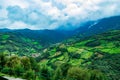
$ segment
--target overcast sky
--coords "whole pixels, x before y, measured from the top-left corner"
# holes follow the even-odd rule
[[[77,27],[82,23],[86,21],[92,20],[96,20],[101,18],[113,16],[118,15],[120,15],[120,0],[0,0],[0,28],[20,29],[28,28],[31,29],[54,29],[59,27],[66,28],[72,28]]]

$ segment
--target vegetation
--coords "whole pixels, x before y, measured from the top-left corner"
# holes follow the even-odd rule
[[[120,71],[117,69],[115,69],[115,65],[116,67],[120,66],[118,57],[120,56],[120,48],[119,44],[120,40],[120,30],[113,30],[115,31],[110,31],[102,34],[93,36],[86,38],[78,40],[78,39],[73,38],[72,42],[67,43],[67,41],[63,43],[53,46],[50,47],[44,50],[42,56],[38,57],[37,58],[38,62],[39,60],[41,64],[45,64],[54,69],[56,73],[57,72],[55,76],[54,74],[54,79],[56,79],[60,78],[60,80],[65,79],[70,80],[74,80],[73,78],[75,78],[75,80],[94,80],[93,78],[91,79],[90,78],[90,74],[94,75],[97,76],[95,80],[103,80],[107,80],[105,79],[111,80],[115,79],[116,80],[119,78],[120,78],[119,73]],[[62,69],[61,70],[61,65],[67,64],[65,63],[69,64],[69,66],[65,66],[64,69],[67,68],[65,71]],[[80,76],[84,75],[85,72],[86,75],[85,75],[87,79],[83,79],[83,77],[81,78]],[[62,73],[62,72],[66,73],[68,75],[64,76]],[[99,76],[94,74],[97,73],[95,72],[100,73]],[[64,77],[62,77],[56,76],[58,74]],[[70,70],[74,70],[77,69],[75,72]],[[102,76],[103,73],[105,76]],[[45,57],[43,57],[44,55],[45,53]],[[77,66],[77,68],[75,67],[73,66]],[[83,70],[82,71],[82,72],[79,71]],[[83,74],[79,74],[82,73],[83,73]],[[68,41],[70,41],[69,39]],[[88,74],[86,74],[87,72]],[[106,78],[104,77],[106,76]],[[78,69],[79,68],[81,69]],[[71,78],[70,77],[71,75]],[[78,78],[80,79],[77,79]]]
[[[32,80],[37,79],[35,78],[39,76],[37,75],[39,71],[39,66],[34,59],[30,57],[31,58],[27,57],[22,56],[24,57],[13,56],[9,56],[11,57],[5,55],[1,53],[3,55],[0,55],[0,58],[2,62],[0,62],[1,68],[0,67],[0,72],[5,73],[3,74],[7,74],[11,76],[20,77],[30,80]],[[31,62],[34,60],[34,63]]]
[[[38,42],[34,40],[32,40],[21,35],[17,35],[12,33],[0,33],[0,52],[8,55],[14,55],[25,56],[29,56],[36,53],[39,54],[41,49],[42,49],[42,47],[39,42]]]
[[[23,51],[29,49],[28,51],[32,51],[28,53],[32,54],[35,49],[35,52],[42,50],[41,49],[39,42],[26,38],[19,36],[19,40],[17,40],[17,38],[11,37],[16,35],[10,35],[6,33],[0,35],[1,39],[0,46],[1,53],[0,51],[0,72],[4,74],[12,76],[19,77],[29,80],[119,80],[120,78],[120,61],[119,63],[120,55],[120,30],[113,30],[115,31],[111,31],[97,35],[81,39],[72,38],[69,40],[59,44],[53,45],[49,46],[51,47],[46,48],[42,51],[41,52],[40,56],[34,58],[29,56],[25,56],[23,55],[27,55],[27,51]],[[10,46],[11,44],[15,47],[17,47],[15,51],[14,49],[16,48],[7,47]],[[20,50],[20,49],[24,49],[18,53],[16,52]],[[8,53],[13,54],[13,53],[16,55],[8,55]],[[16,42],[20,40],[22,42]],[[4,45],[4,46],[1,45],[5,44]],[[24,45],[26,44],[27,46]]]

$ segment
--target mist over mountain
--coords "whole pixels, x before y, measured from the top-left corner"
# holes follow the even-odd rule
[[[84,36],[88,36],[97,34],[108,31],[113,30],[119,30],[120,28],[120,16],[114,16],[112,17],[100,19],[96,21],[91,21],[87,22],[82,26],[81,26],[75,30],[78,36],[78,34],[79,34],[83,36],[84,38]]]
[[[114,17],[105,18],[93,21],[89,21],[81,25],[78,26],[80,27],[73,29],[65,29],[61,27],[60,27],[56,29],[51,30],[47,29],[42,30],[38,30],[22,29],[10,29],[4,28],[6,29],[0,29],[0,32],[11,32],[15,34],[18,33],[23,36],[27,37],[28,38],[34,39],[44,44],[47,44],[59,42],[69,38],[75,35],[77,35],[77,37],[82,37],[94,35],[108,31],[112,30],[116,30],[120,29],[120,16],[112,16]]]

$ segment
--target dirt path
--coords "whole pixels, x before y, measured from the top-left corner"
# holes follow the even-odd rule
[[[3,77],[9,80],[26,80],[24,79],[16,78],[12,77],[4,76]]]

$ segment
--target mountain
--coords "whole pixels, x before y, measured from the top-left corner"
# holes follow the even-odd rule
[[[40,51],[43,47],[39,42],[29,38],[27,38],[21,35],[16,33],[17,34],[15,34],[11,32],[1,33],[0,31],[0,53],[2,53],[10,55],[16,54],[14,55],[25,56],[23,55],[30,56],[32,54],[37,53],[41,52]]]
[[[17,54],[21,56],[25,55],[28,56],[33,55],[31,54],[39,55],[40,51],[44,48],[50,46],[48,45],[54,44],[58,42],[62,41],[70,37],[71,35],[72,37],[72,32],[69,33],[68,31],[52,30],[38,30],[22,29],[15,30],[5,29],[0,29],[0,52],[3,52],[9,54],[7,53],[12,54]]]
[[[42,64],[46,64],[48,66],[53,68],[54,69],[59,66],[64,65],[66,63],[72,66],[79,66],[83,68],[86,68],[94,70],[94,69],[98,70],[102,72],[107,76],[108,80],[116,80],[120,79],[120,67],[119,69],[120,64],[119,59],[120,61],[120,30],[114,30],[112,31],[106,32],[101,34],[85,38],[81,40],[81,39],[78,40],[74,39],[74,43],[66,43],[68,42],[63,43],[53,46],[50,47],[43,50],[43,54],[36,59],[41,62],[39,63]],[[68,67],[67,65],[66,67]]]
[[[7,32],[11,32],[15,34],[19,34],[27,38],[29,38],[33,40],[37,41],[41,43],[41,45],[45,46],[49,46],[49,45],[57,43],[65,40],[73,36],[74,35],[75,35],[74,38],[75,36],[77,40],[77,36],[79,40],[79,38],[85,38],[83,37],[94,35],[105,32],[111,30],[116,30],[120,29],[120,16],[112,16],[114,17],[105,18],[95,21],[90,21],[85,23],[81,26],[78,28],[74,30],[70,29],[71,30],[64,30],[63,28],[59,28],[54,30],[46,30],[48,29],[42,30],[38,30],[22,29],[15,30],[5,29],[0,29],[0,32],[6,33]]]
[[[48,46],[48,45],[62,41],[70,37],[71,35],[72,37],[72,31],[68,31],[54,30],[46,30],[48,29],[44,30],[37,30],[23,29],[14,30],[6,29],[0,29],[1,34],[2,33],[11,32],[14,34],[17,34],[25,37],[39,42],[42,43],[40,44],[44,46]]]
[[[77,38],[78,37],[80,37],[89,36],[101,33],[112,30],[116,30],[120,29],[120,16],[112,16],[114,17],[105,18],[95,21],[91,21],[87,22],[75,30]]]
[[[1,40],[0,45],[1,43],[0,48],[1,53],[2,51],[7,52],[12,52],[16,54],[17,52],[17,54],[19,53],[19,54],[23,53],[21,51],[22,49],[24,54],[25,54],[29,52],[30,53],[26,55],[28,55],[32,53],[34,52],[35,53],[39,53],[41,49],[41,47],[44,48],[56,43],[63,41],[67,43],[74,43],[75,39],[76,41],[80,39],[86,38],[86,36],[90,36],[98,34],[104,32],[112,30],[119,30],[120,28],[120,16],[113,16],[115,17],[111,17],[102,19],[96,21],[92,21],[86,22],[82,27],[81,25],[78,29],[74,30],[65,30],[61,29],[51,30],[38,30],[22,29],[14,30],[6,29],[6,28],[4,29],[0,29],[0,37],[1,35],[0,40]],[[8,47],[9,46],[15,46],[13,47],[12,47],[13,51],[10,51],[10,49],[6,47]],[[74,37],[72,38],[69,37]],[[23,46],[25,47],[22,47]],[[32,49],[32,52],[31,51]],[[20,53],[19,52],[20,51]]]

